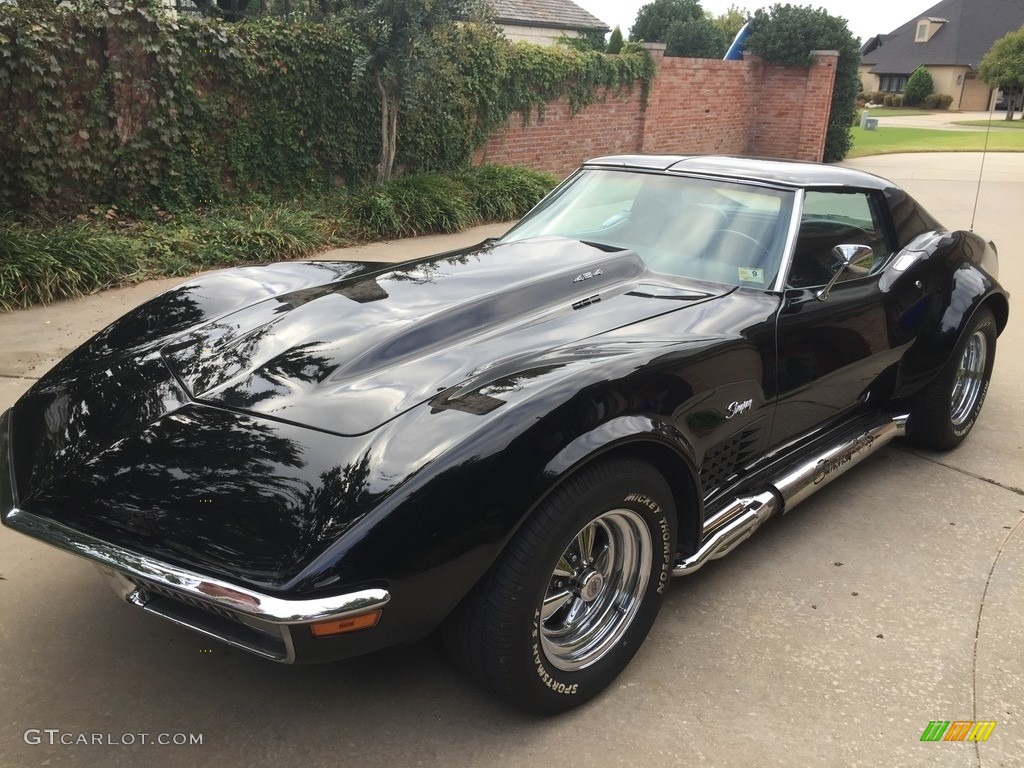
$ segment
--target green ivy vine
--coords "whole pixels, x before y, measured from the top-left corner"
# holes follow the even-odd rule
[[[357,36],[338,19],[287,21],[264,16],[232,24],[219,19],[171,15],[154,0],[125,0],[120,6],[88,0],[21,0],[0,7],[0,212],[74,214],[94,205],[117,204],[121,210],[140,213],[154,206],[171,211],[212,205],[229,198],[355,186],[371,176],[379,153],[379,103],[371,84],[352,66],[361,53]],[[612,91],[650,83],[655,67],[642,48],[627,45],[617,57],[562,47],[545,48],[507,41],[493,24],[448,25],[438,34],[436,55],[414,96],[404,105],[399,124],[398,167],[407,171],[452,170],[468,166],[475,150],[516,111],[526,120],[542,119],[546,103],[566,97],[576,112]]]

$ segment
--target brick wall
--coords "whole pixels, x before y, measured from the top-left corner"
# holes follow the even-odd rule
[[[822,158],[835,76],[836,52],[818,50],[816,64],[809,68],[764,64],[760,89],[762,94],[757,122],[749,153],[762,156],[818,161]]]
[[[543,122],[534,118],[525,126],[520,115],[513,115],[503,129],[495,133],[477,156],[477,161],[524,165],[565,175],[588,158],[618,153],[679,154],[734,154],[821,161],[835,75],[836,52],[819,51],[816,64],[809,68],[777,65],[750,56],[742,62],[664,57],[664,45],[649,45],[658,70],[645,102],[638,86],[631,92],[602,94],[600,100],[573,116],[566,99],[548,105]]]
[[[638,84],[632,91],[617,95],[610,89],[599,96],[599,101],[572,116],[568,98],[547,104],[543,120],[531,115],[530,124],[523,126],[521,114],[513,114],[505,128],[493,135],[477,157],[480,162],[521,165],[564,175],[579,165],[583,159],[609,154],[636,153],[642,151],[645,111],[641,88]]]

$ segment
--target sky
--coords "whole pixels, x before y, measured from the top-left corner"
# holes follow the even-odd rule
[[[876,34],[890,32],[919,14],[937,4],[940,0],[773,0],[769,2],[733,0],[700,0],[703,9],[717,15],[725,12],[732,4],[751,13],[759,8],[767,8],[779,2],[823,8],[832,15],[845,18],[852,33],[863,41]],[[625,35],[635,19],[638,9],[650,0],[573,0],[579,5],[612,27],[619,25]]]

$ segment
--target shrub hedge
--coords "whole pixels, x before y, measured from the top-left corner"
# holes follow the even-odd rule
[[[329,247],[401,236],[453,231],[473,224],[519,218],[558,182],[552,175],[523,168],[483,166],[453,174],[409,174],[377,187],[362,187],[349,193],[342,189],[271,205],[254,202],[221,206],[142,221],[125,218],[117,208],[96,209],[91,217],[79,216],[74,222],[0,217],[0,311],[76,296],[124,283],[160,276],[186,275],[202,269],[309,256]]]
[[[928,108],[934,108],[938,99],[933,99],[930,107],[926,102],[927,98],[934,94],[934,81],[927,68],[922,65],[916,68],[909,77],[904,92],[904,101],[909,106],[917,106],[924,105]]]

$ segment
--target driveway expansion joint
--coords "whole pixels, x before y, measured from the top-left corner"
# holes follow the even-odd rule
[[[1011,538],[1024,526],[1024,516],[1007,532],[999,545],[986,578],[985,585],[979,605],[974,642],[972,672],[972,708],[973,712],[972,719],[978,720],[978,647],[985,604],[993,574],[1001,556]],[[975,742],[975,752],[979,768],[982,766],[980,747],[980,742]]]
[[[950,470],[973,478],[1024,497],[1024,489],[1003,483],[997,480],[960,468],[951,465],[941,461],[926,454],[921,453],[915,450],[908,450],[911,454],[925,460]]]

